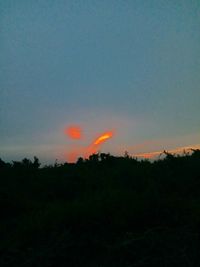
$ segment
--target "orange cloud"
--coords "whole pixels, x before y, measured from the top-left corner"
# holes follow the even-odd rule
[[[111,131],[107,132],[106,132],[102,134],[96,139],[95,140],[93,143],[93,145],[99,145],[105,142],[105,141],[113,136],[113,132]]]
[[[113,131],[109,131],[105,132],[99,135],[89,146],[85,148],[85,152],[84,155],[87,159],[91,154],[97,153],[103,143],[104,143],[109,139],[113,137],[114,133]]]
[[[82,137],[82,130],[80,126],[72,125],[64,129],[64,133],[69,137],[73,139],[81,139]]]
[[[168,150],[166,151],[172,154],[182,154],[184,150],[186,152],[191,152],[193,148],[194,149],[200,149],[200,144],[196,144],[196,145],[187,146],[179,147],[174,149]],[[148,159],[152,159],[156,158],[156,157],[161,155],[163,153],[163,149],[162,151],[156,151],[152,152],[144,153],[135,154],[134,156],[136,157]]]
[[[72,145],[72,146],[69,150],[69,151],[66,156],[67,156],[67,161],[70,162],[74,162],[76,161],[78,157],[83,156],[81,157],[87,158],[92,154],[97,153],[103,143],[104,143],[109,139],[113,137],[113,131],[108,131],[99,135],[90,145],[86,147],[80,146],[79,147]]]
[[[160,151],[155,151],[157,152],[152,152],[144,153],[136,154],[133,156],[146,159],[150,159],[155,158],[155,157],[160,155],[163,151],[162,152]]]
[[[76,151],[73,150],[68,153],[67,154],[66,159],[67,157],[67,162],[72,163],[74,163],[77,159],[78,156]]]

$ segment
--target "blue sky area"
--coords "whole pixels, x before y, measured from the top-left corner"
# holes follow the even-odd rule
[[[73,1],[35,0],[1,0],[0,5],[0,156],[6,160],[19,159],[36,155],[44,162],[53,162],[56,158],[61,161],[66,160],[65,155],[76,146],[87,146],[99,133],[111,130],[115,131],[114,137],[103,144],[100,150],[114,154],[123,154],[126,149],[130,154],[169,149],[191,145],[200,144],[200,4],[199,0],[147,0],[98,0]],[[85,137],[76,141],[68,138],[63,132],[64,127],[72,124],[81,125]]]

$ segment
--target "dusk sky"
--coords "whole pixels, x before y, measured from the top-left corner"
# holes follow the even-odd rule
[[[0,0],[0,157],[4,160],[18,160],[26,157],[31,158],[35,155],[44,163],[51,163],[57,159],[61,162],[68,159],[71,152],[84,157],[84,150],[103,133],[112,131],[113,135],[99,147],[100,151],[123,156],[125,149],[131,155],[193,146],[200,147],[200,0],[114,0],[84,0],[47,0]],[[72,125],[81,128],[81,138],[72,138],[66,134],[66,128]]]

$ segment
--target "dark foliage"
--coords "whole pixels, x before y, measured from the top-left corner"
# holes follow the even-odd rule
[[[33,161],[26,158],[19,162],[7,163],[0,159],[0,209],[1,213],[0,226],[0,266],[4,267],[40,266],[44,267],[65,266],[73,267],[84,266],[120,267],[141,266],[194,266],[200,266],[200,260],[198,254],[200,247],[199,231],[200,221],[200,150],[193,150],[191,155],[186,153],[181,156],[172,155],[164,150],[165,158],[152,162],[146,160],[140,161],[125,153],[124,157],[116,157],[104,153],[91,155],[88,160],[79,158],[76,164],[60,164],[56,163],[52,166],[41,167],[38,158],[34,157]]]

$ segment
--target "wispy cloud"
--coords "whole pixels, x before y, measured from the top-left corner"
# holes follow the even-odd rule
[[[194,144],[196,145],[184,146],[169,150],[166,151],[172,154],[181,154],[185,151],[186,152],[191,152],[192,149],[200,149],[200,144]],[[154,152],[141,153],[132,155],[139,158],[152,159],[159,157],[163,152],[164,151],[152,151]]]

